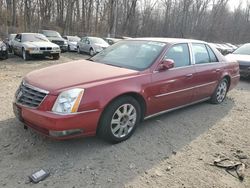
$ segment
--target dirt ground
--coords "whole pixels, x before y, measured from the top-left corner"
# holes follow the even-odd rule
[[[225,102],[221,105],[212,105],[208,103],[202,103],[154,118],[141,123],[134,135],[128,141],[115,145],[110,145],[95,137],[75,139],[66,141],[54,141],[39,135],[31,130],[24,130],[22,124],[14,116],[12,112],[12,103],[15,91],[20,83],[23,76],[30,71],[59,63],[63,63],[76,59],[87,58],[87,56],[74,53],[64,53],[58,61],[42,59],[25,62],[20,58],[12,56],[7,61],[0,61],[0,81],[1,85],[0,102],[0,187],[20,188],[25,187],[56,187],[60,188],[67,187],[108,187],[170,187],[201,188],[205,187],[226,188],[250,188],[250,159],[244,160],[247,165],[246,176],[242,182],[229,174],[224,170],[210,165],[219,155],[234,159],[236,154],[244,154],[250,158],[250,80],[242,80],[236,89],[230,92]],[[27,176],[42,168],[51,172],[50,176],[45,180],[35,185],[27,181]]]

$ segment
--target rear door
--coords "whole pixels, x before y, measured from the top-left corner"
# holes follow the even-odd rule
[[[192,43],[192,51],[193,57],[195,64],[195,71],[196,69],[195,77],[195,81],[197,84],[195,91],[194,99],[197,100],[201,100],[210,97],[213,93],[217,85],[222,72],[222,63],[219,62],[218,59],[213,51],[207,44],[201,43]]]
[[[13,47],[14,51],[18,54],[22,54],[22,43],[21,45],[22,35],[21,34],[17,34],[14,40],[14,44]]]
[[[152,114],[171,109],[184,105],[191,103],[193,101],[194,89],[193,89],[195,85],[194,80],[195,69],[191,62],[191,58],[190,53],[189,46],[186,42],[182,44],[177,44],[171,47],[166,53],[164,59],[172,59],[175,63],[175,67],[166,71],[158,72],[154,72],[152,75],[152,86],[151,90],[153,95],[151,103],[153,105],[150,109]]]

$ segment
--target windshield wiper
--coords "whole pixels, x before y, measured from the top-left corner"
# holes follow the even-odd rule
[[[123,68],[122,66],[116,65],[109,63],[102,63],[104,64],[116,67]]]

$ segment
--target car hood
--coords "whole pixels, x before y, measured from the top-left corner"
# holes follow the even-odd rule
[[[50,42],[40,41],[42,42],[23,42],[23,45],[27,47],[57,47],[59,46],[55,44]]]
[[[106,48],[110,45],[108,44],[104,44],[94,43],[95,46],[99,46],[103,48]]]
[[[85,60],[81,60],[72,62],[61,64],[34,71],[28,74],[24,79],[24,81],[32,85],[48,91],[52,94],[57,94],[62,91],[69,88],[77,87],[86,88],[86,84],[97,84],[103,81],[107,81],[113,79],[117,79],[128,76],[132,76],[138,73],[138,71],[122,68],[112,66],[93,62]]]
[[[250,55],[246,55],[234,54],[230,54],[226,57],[232,58],[238,61],[249,61],[250,63]]]
[[[58,41],[67,41],[65,39],[58,37],[46,37],[51,41],[55,41],[53,40]]]
[[[68,43],[75,46],[77,45],[77,42],[75,42],[69,41]]]

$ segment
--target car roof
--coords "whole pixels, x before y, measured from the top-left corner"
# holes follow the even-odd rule
[[[29,34],[37,34],[42,35],[39,33],[17,33],[20,34],[24,35]]]
[[[154,37],[151,37],[147,38],[136,38],[126,39],[129,40],[136,40],[147,41],[162,42],[173,44],[178,43],[188,43],[192,42],[199,43],[207,43],[204,41],[191,39],[175,38],[160,38]]]

